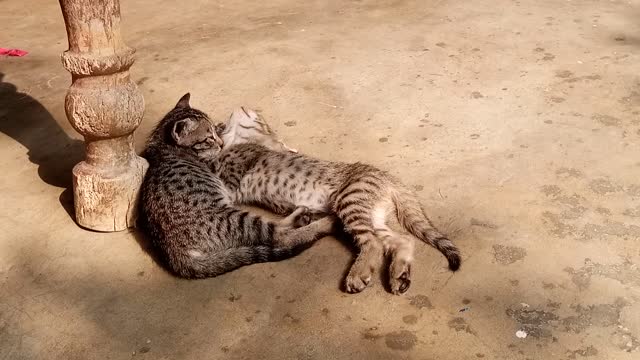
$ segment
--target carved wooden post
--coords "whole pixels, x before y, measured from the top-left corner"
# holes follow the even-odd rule
[[[134,50],[123,43],[120,30],[120,11],[119,0],[60,0],[68,35],[69,49],[62,54],[63,65],[72,75],[72,83],[66,96],[65,105],[66,114],[73,127],[84,136],[86,145],[86,160],[73,167],[73,185],[76,220],[80,226],[99,231],[118,231],[134,226],[139,189],[148,164],[144,159],[136,155],[133,145],[133,133],[140,123],[144,112],[144,101],[141,93],[129,75],[129,69],[134,62]]]

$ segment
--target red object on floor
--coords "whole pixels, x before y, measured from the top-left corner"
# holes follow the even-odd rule
[[[0,55],[9,56],[20,57],[24,56],[28,54],[28,52],[23,50],[18,49],[14,49],[0,48]]]

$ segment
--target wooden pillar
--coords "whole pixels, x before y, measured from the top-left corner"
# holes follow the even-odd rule
[[[86,159],[73,167],[73,186],[76,221],[80,226],[97,231],[119,231],[135,225],[139,189],[148,165],[144,159],[136,155],[133,144],[133,132],[140,124],[144,111],[144,101],[141,93],[134,82],[130,79],[129,70],[133,63],[135,50],[125,45],[121,37],[119,0],[60,0],[68,37],[69,49],[62,54],[62,65],[72,74],[72,83],[65,98],[65,108],[67,116],[74,129],[84,136],[86,147]]]

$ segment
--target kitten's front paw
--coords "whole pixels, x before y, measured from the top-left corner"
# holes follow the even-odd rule
[[[281,146],[284,149],[282,150],[288,151],[294,153],[298,153],[298,150],[290,147],[283,142],[285,141],[279,140],[278,142]]]
[[[283,220],[284,226],[290,226],[296,228],[302,227],[310,224],[312,219],[312,214],[309,208],[303,206],[299,206],[288,216]]]
[[[310,224],[312,220],[312,214],[309,208],[302,206],[297,209],[301,212],[296,216],[292,225],[296,228],[302,227]]]

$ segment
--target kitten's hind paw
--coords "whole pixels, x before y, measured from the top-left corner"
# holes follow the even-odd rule
[[[355,294],[360,292],[364,290],[369,284],[371,280],[371,277],[365,278],[361,278],[357,276],[352,276],[351,274],[346,277],[345,283],[345,290],[349,293]]]
[[[372,279],[372,269],[356,261],[352,267],[349,272],[345,280],[345,290],[349,293],[358,293],[364,290],[370,283]]]
[[[310,224],[312,220],[312,214],[309,208],[303,206],[299,206],[288,216],[281,222],[286,226],[289,226],[295,228],[299,228]]]
[[[393,294],[398,295],[405,293],[409,289],[411,282],[411,264],[404,262],[400,262],[391,264],[389,275],[389,282],[390,290]]]

